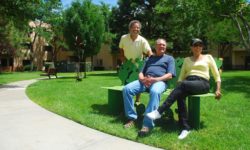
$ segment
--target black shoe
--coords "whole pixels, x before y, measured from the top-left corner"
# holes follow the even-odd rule
[[[149,135],[150,131],[151,130],[147,127],[143,126],[142,128],[138,133],[138,137],[144,137]]]

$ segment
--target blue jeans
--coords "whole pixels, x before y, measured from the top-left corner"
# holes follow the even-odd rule
[[[146,91],[147,90],[149,90],[149,93],[150,97],[149,102],[146,108],[145,113],[148,113],[152,111],[157,109],[159,106],[160,101],[161,97],[161,94],[166,90],[167,86],[167,85],[164,81],[160,81],[156,82],[153,84],[148,88],[147,88],[138,80],[136,80],[126,85],[123,89],[123,97],[125,114],[128,119],[132,120],[136,120],[137,118],[137,114],[135,109],[134,106],[133,96]],[[143,120],[143,126],[150,127],[148,128],[153,128],[154,126],[154,122],[150,119],[145,116]]]

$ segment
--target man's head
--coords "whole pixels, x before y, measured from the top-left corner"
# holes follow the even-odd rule
[[[165,54],[167,45],[167,43],[165,39],[163,39],[160,38],[156,40],[156,54],[157,56],[161,56]]]
[[[136,20],[132,20],[129,24],[129,30],[130,34],[137,35],[139,34],[141,29],[141,25],[140,21]]]

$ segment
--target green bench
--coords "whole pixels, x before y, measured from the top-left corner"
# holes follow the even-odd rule
[[[108,108],[110,113],[114,115],[119,114],[124,111],[123,102],[122,90],[124,86],[122,86],[126,83],[128,83],[138,79],[138,74],[144,62],[142,61],[136,60],[134,64],[130,61],[126,61],[120,68],[119,73],[118,71],[118,76],[122,82],[123,85],[119,86],[105,87],[102,88],[108,89]],[[188,97],[188,114],[190,126],[194,129],[199,129],[200,127],[200,99],[203,97],[208,97],[215,96],[214,92],[216,87],[214,80],[211,75],[210,82],[210,92],[206,94],[194,95]],[[184,59],[182,58],[176,58],[175,61],[176,73],[176,77],[168,81],[168,89],[162,94],[166,95],[169,95],[171,91],[175,88],[181,68]],[[216,64],[219,69],[222,65],[222,60],[217,58],[215,58]]]

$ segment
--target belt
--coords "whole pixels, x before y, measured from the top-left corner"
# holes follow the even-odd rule
[[[201,80],[209,82],[208,81],[208,80],[204,78],[199,76],[192,75],[187,77],[186,76],[186,80]]]

